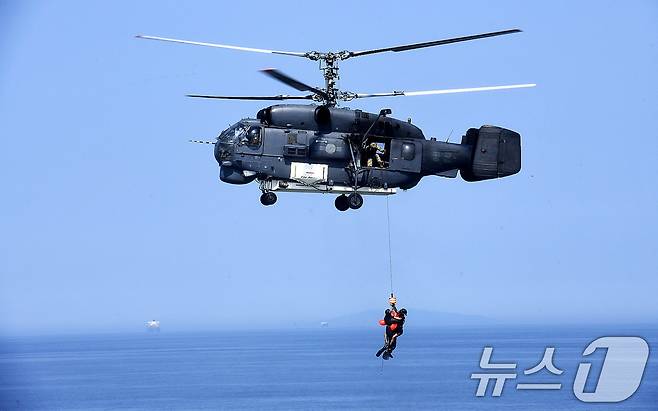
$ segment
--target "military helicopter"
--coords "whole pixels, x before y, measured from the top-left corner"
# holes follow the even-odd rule
[[[281,51],[142,35],[136,37],[146,39],[243,51],[291,56],[317,61],[325,79],[325,88],[312,87],[276,69],[265,69],[263,73],[306,94],[263,96],[243,96],[188,94],[189,97],[209,99],[278,101],[287,100],[311,100],[315,104],[278,104],[261,109],[254,118],[242,119],[220,133],[214,141],[189,140],[194,143],[214,144],[214,156],[220,167],[220,181],[240,185],[257,181],[262,194],[260,200],[263,205],[273,205],[277,200],[276,192],[336,193],[335,206],[338,210],[359,209],[363,203],[363,195],[394,195],[398,188],[405,190],[415,187],[422,177],[431,175],[455,178],[459,170],[463,179],[470,182],[499,178],[519,173],[521,166],[520,135],[512,130],[488,125],[469,129],[462,138],[461,144],[426,139],[422,131],[412,123],[389,117],[391,110],[386,108],[375,114],[356,109],[337,107],[338,102],[366,98],[434,95],[524,88],[536,86],[528,84],[418,91],[398,91],[379,93],[359,93],[338,90],[339,62],[347,59],[386,52],[399,52],[522,32],[518,29],[506,30],[418,43],[360,51],[310,52]]]

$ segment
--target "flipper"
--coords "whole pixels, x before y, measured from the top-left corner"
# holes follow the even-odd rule
[[[384,351],[387,351],[385,350],[389,347],[386,345],[381,348],[381,349],[377,351],[376,356],[376,357],[380,357]]]
[[[385,360],[390,360],[388,359],[392,358],[389,352],[387,351],[385,351],[382,357]]]

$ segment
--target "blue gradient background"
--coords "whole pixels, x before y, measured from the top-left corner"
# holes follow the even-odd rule
[[[519,131],[523,139],[523,171],[514,177],[475,184],[429,177],[414,189],[391,198],[395,291],[408,308],[477,315],[508,323],[564,323],[651,322],[657,320],[658,144],[654,125],[658,116],[658,4],[654,1],[612,2],[335,2],[322,6],[306,2],[249,3],[230,2],[0,2],[0,233],[0,335],[139,330],[147,319],[158,318],[170,330],[298,326],[385,305],[388,283],[384,198],[368,198],[361,211],[337,214],[330,196],[282,194],[276,207],[262,208],[256,186],[240,187],[219,184],[217,166],[208,147],[186,143],[188,138],[210,139],[229,124],[266,106],[257,102],[199,101],[185,98],[184,93],[275,94],[294,91],[257,73],[258,68],[277,67],[307,83],[322,84],[316,64],[301,59],[137,40],[133,35],[147,34],[282,50],[357,50],[518,27],[525,33],[424,50],[371,56],[343,62],[341,85],[344,90],[368,92],[462,87],[537,82],[535,89],[443,96],[371,100],[349,105],[374,112],[388,106],[398,118],[412,117],[428,136],[456,141],[467,128],[491,123]]]

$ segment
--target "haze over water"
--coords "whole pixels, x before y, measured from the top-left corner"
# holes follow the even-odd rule
[[[373,355],[382,342],[381,329],[364,330],[323,328],[296,331],[185,333],[145,333],[37,338],[27,337],[4,339],[0,342],[0,409],[62,409],[73,410],[130,409],[150,410],[239,409],[255,410],[264,409],[379,409],[486,410],[503,406],[507,409],[526,410],[531,403],[533,410],[592,410],[592,405],[579,402],[572,393],[571,388],[584,346],[600,335],[642,335],[653,348],[658,342],[658,328],[601,326],[596,328],[552,327],[527,327],[406,329],[392,360],[384,362]],[[476,371],[484,345],[495,347],[492,362],[517,362],[518,382],[559,382],[564,385],[560,391],[526,392],[515,390],[515,380],[508,381],[501,397],[492,399],[490,386],[486,397],[475,398],[477,381],[469,378]],[[596,404],[596,409],[633,410],[654,409],[658,398],[656,356],[652,354],[641,386],[634,396],[620,404]],[[546,346],[555,346],[554,363],[565,372],[559,377],[545,371],[525,377],[522,370],[531,368],[539,362]],[[599,354],[586,358],[593,363],[593,376],[598,374],[603,356]]]

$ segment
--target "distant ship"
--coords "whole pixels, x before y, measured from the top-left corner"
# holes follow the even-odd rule
[[[320,322],[320,326],[323,327],[328,327],[329,323],[325,321],[321,321],[323,322]]]
[[[146,326],[149,331],[160,331],[160,321],[156,320],[151,320],[146,323]]]

